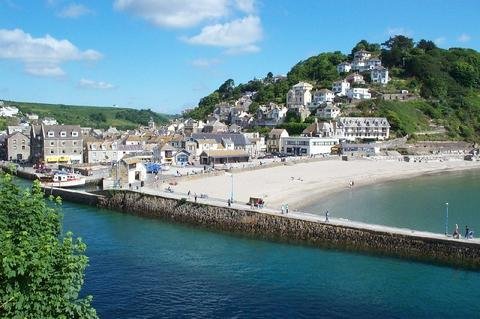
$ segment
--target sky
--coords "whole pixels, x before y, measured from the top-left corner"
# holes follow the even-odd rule
[[[338,50],[347,53],[360,39],[380,43],[397,34],[409,36],[417,41],[423,38],[435,41],[441,48],[466,47],[480,50],[480,28],[477,20],[480,9],[480,0],[345,0],[341,2],[326,0],[31,0],[0,0],[0,99],[9,100],[82,105],[122,106],[151,109],[158,112],[174,114],[198,104],[199,99],[215,90],[227,79],[232,78],[237,84],[264,77],[267,73],[286,74],[293,65],[302,60],[322,52]]]

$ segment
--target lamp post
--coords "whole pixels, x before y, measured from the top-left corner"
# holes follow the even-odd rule
[[[448,235],[448,212],[449,204],[447,201],[445,204],[446,208],[446,212],[445,227],[445,235]]]
[[[233,174],[231,173],[227,173],[226,171],[225,175],[229,176],[231,179],[231,189],[230,200],[233,205],[234,195],[234,183]]]

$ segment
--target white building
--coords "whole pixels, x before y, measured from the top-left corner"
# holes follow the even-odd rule
[[[351,84],[365,84],[365,79],[364,81],[363,76],[357,73],[355,73],[348,75],[345,79],[345,81],[349,82]]]
[[[325,107],[317,110],[317,111],[316,115],[321,118],[330,119],[334,119],[338,117],[340,115],[341,111],[337,106],[333,105],[328,105]]]
[[[350,99],[356,100],[360,100],[371,99],[371,93],[370,93],[368,88],[351,88],[347,90],[347,97]]]
[[[379,83],[383,85],[384,85],[388,84],[389,80],[389,73],[387,68],[381,66],[377,66],[371,70],[371,79],[373,83]]]
[[[385,140],[389,138],[389,133],[390,125],[386,118],[349,117],[341,117],[337,119],[337,124],[339,132],[337,133],[341,139],[343,138],[349,141],[354,141],[358,139],[373,140]]]
[[[368,60],[367,61],[367,66],[369,70],[370,68],[370,70],[376,67],[382,66],[381,65],[381,60],[378,58],[372,58]]]
[[[335,94],[331,91],[327,89],[322,89],[315,92],[313,98],[313,104],[317,105],[325,103],[330,103],[334,101]]]
[[[339,139],[335,138],[311,137],[301,136],[296,137],[285,137],[281,139],[282,146],[281,150],[282,152],[290,155],[305,156],[309,156],[323,154],[330,154],[333,146],[339,143]]]
[[[279,124],[283,123],[284,120],[289,109],[283,106],[280,106],[274,103],[270,103],[259,107],[256,114],[256,125],[261,126],[275,126]]]
[[[354,53],[354,59],[357,60],[361,60],[366,61],[364,60],[370,59],[371,55],[372,54],[368,51],[364,50],[359,50]]]
[[[43,124],[48,126],[53,125],[58,125],[58,123],[56,119],[55,118],[45,117],[42,121]]]
[[[352,65],[352,70],[356,71],[360,71],[361,72],[365,70],[366,66],[366,61],[364,60],[353,60]]]
[[[19,111],[18,108],[11,106],[5,106],[0,108],[0,116],[3,117],[12,117],[18,114]]]
[[[333,81],[332,90],[336,95],[340,96],[344,96],[347,94],[347,90],[350,89],[350,83],[345,80],[343,80],[334,82]]]
[[[347,73],[351,71],[352,67],[350,63],[348,62],[343,62],[338,65],[337,66],[337,72],[340,73]]]
[[[288,91],[286,103],[288,108],[297,108],[304,107],[312,102],[312,96],[311,91],[313,87],[311,84],[304,82],[300,82],[295,85]]]

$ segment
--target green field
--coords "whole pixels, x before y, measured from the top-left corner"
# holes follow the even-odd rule
[[[11,101],[6,103],[18,107],[23,114],[32,113],[38,114],[40,118],[49,117],[55,118],[59,124],[65,124],[80,125],[84,127],[101,128],[107,128],[111,126],[115,126],[119,129],[132,129],[138,127],[138,125],[147,125],[151,117],[157,124],[162,124],[167,123],[172,116],[164,114],[157,113],[148,109],[138,109],[94,106],[80,106],[57,104],[49,104]]]

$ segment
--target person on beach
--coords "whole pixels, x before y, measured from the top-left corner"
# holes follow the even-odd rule
[[[325,221],[328,222],[329,222],[329,212],[327,209],[325,212]]]
[[[468,226],[465,226],[465,239],[468,239],[469,231],[469,230]]]
[[[231,199],[228,199],[227,203],[229,208],[230,206],[231,208]]]
[[[281,206],[281,214],[283,215],[285,211],[285,208],[283,204]]]
[[[196,192],[194,196],[195,202],[196,204],[197,201],[197,196]]]
[[[285,204],[285,213],[288,214],[289,213],[289,209],[288,204]]]
[[[191,192],[190,189],[187,194],[187,196],[190,196]]]

